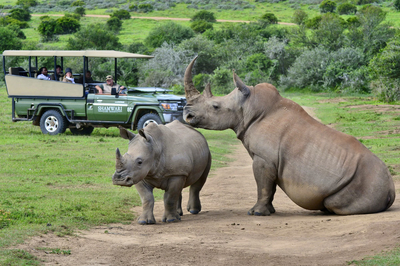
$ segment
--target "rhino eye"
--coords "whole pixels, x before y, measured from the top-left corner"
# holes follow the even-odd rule
[[[138,158],[137,160],[137,164],[140,165],[143,163],[142,159]]]
[[[212,104],[214,109],[217,110],[219,109],[219,105],[216,103],[214,103]]]

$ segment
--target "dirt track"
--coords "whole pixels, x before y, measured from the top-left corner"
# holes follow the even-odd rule
[[[34,238],[19,247],[46,261],[45,265],[212,265],[347,265],[348,261],[359,259],[396,247],[400,242],[400,233],[398,229],[400,217],[400,200],[396,201],[389,211],[376,214],[346,216],[326,215],[318,211],[307,211],[297,206],[278,188],[274,201],[276,213],[268,217],[247,216],[247,210],[254,205],[256,198],[256,186],[252,174],[251,159],[239,141],[236,150],[233,154],[234,161],[226,167],[212,172],[201,193],[203,209],[199,215],[192,215],[185,212],[181,222],[170,224],[160,222],[163,211],[163,202],[157,202],[155,208],[156,225],[141,226],[134,222],[129,225],[115,224],[93,228],[92,230],[79,232],[77,237],[59,237],[50,234]],[[66,256],[46,253],[38,248],[44,247],[71,250],[71,255]],[[186,189],[183,195],[185,204],[189,195]],[[135,207],[132,211],[140,213],[142,207]],[[400,186],[398,181],[396,187]]]

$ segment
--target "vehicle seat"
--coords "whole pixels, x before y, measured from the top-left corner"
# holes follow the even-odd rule
[[[16,67],[10,67],[9,70],[9,74],[12,75],[19,75],[19,68],[18,67],[14,68]]]

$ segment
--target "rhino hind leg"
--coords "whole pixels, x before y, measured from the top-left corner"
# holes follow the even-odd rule
[[[179,198],[177,210],[177,213],[181,216],[183,216],[182,203],[182,192]]]
[[[190,186],[189,199],[187,206],[187,210],[192,214],[197,214],[201,211],[200,192],[204,185],[207,179],[211,166],[211,155],[209,155],[209,160],[207,165],[202,175],[195,183]]]
[[[168,186],[164,194],[164,214],[162,220],[164,222],[177,222],[181,220],[180,214],[178,213],[182,194],[182,190],[186,179],[186,177],[182,176],[176,176],[170,178],[168,182]]]

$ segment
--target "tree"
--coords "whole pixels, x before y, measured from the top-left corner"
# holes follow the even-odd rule
[[[51,18],[48,16],[42,16],[44,17],[40,17],[41,22],[38,27],[37,30],[41,36],[43,41],[46,42],[54,40],[56,40],[57,27],[57,23],[55,19]]]
[[[74,1],[71,5],[71,7],[78,6],[76,7],[80,7],[85,6],[85,2],[81,0],[78,0]]]
[[[338,12],[340,15],[344,15],[355,14],[357,11],[357,7],[354,5],[350,3],[343,3],[338,6]]]
[[[199,33],[203,33],[207,30],[212,30],[213,28],[213,24],[204,20],[194,20],[190,25],[191,28],[194,32]]]
[[[39,3],[35,0],[18,0],[16,4],[17,5],[23,6],[26,7],[32,7],[37,5]]]
[[[398,11],[400,11],[400,0],[394,0],[393,4],[394,8]]]
[[[203,20],[208,22],[215,23],[216,21],[216,17],[215,19],[214,13],[206,10],[203,10],[199,11],[192,16],[191,21],[192,22],[199,20]]]
[[[67,49],[72,50],[99,49],[97,50],[115,50],[122,49],[122,45],[119,41],[118,37],[116,36],[114,32],[108,31],[104,26],[104,24],[90,24],[82,28],[77,32],[72,37],[68,39],[67,44]]]
[[[107,22],[107,26],[110,30],[115,32],[119,32],[122,26],[122,22],[119,18],[115,17],[111,17]]]
[[[130,19],[130,14],[127,10],[121,9],[119,10],[117,10],[113,12],[110,16],[111,17],[115,17],[121,20],[128,19]]]
[[[299,25],[303,25],[306,21],[308,19],[308,15],[305,11],[298,9],[300,10],[297,10],[293,13],[292,20],[295,24]]]
[[[330,12],[333,13],[335,11],[336,7],[336,3],[333,1],[329,0],[325,0],[322,2],[321,3],[319,7],[320,7],[320,12],[322,13],[326,13]]]
[[[10,13],[9,17],[22,21],[28,21],[32,18],[31,17],[29,10],[27,9],[16,8],[11,10]]]
[[[262,15],[260,20],[261,24],[265,26],[268,25],[273,24],[277,24],[278,22],[278,18],[272,13],[266,12],[268,13],[266,13]]]
[[[321,16],[321,20],[319,24],[318,29],[315,29],[313,33],[313,40],[315,44],[314,46],[322,45],[330,50],[336,50],[342,47],[344,41],[344,37],[343,33],[346,25],[346,21],[339,16],[333,13],[327,13]]]
[[[146,38],[144,42],[147,46],[155,48],[160,47],[164,42],[178,44],[184,40],[192,38],[195,34],[192,29],[181,25],[171,21],[168,22],[160,26],[153,29]]]
[[[86,14],[86,11],[84,7],[80,6],[79,5],[76,9],[75,7],[74,13],[77,14],[82,17]]]
[[[7,27],[0,27],[0,53],[3,53],[4,50],[20,50],[22,47],[22,43],[21,39],[19,39],[16,32]]]
[[[56,34],[68,34],[76,32],[80,29],[80,25],[79,21],[71,17],[65,16],[62,17],[57,19],[56,22]]]

